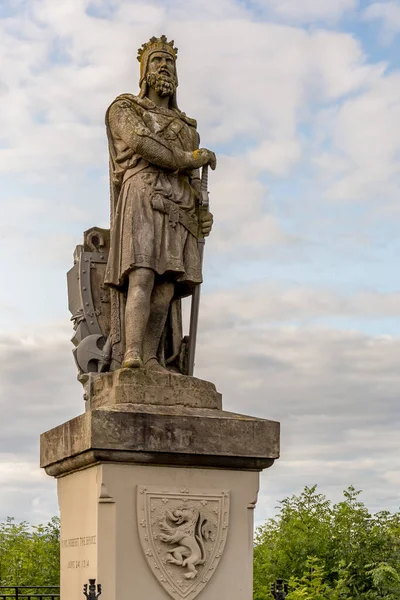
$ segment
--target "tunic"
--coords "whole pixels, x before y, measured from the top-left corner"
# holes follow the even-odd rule
[[[109,143],[112,196],[111,201],[111,244],[105,279],[105,283],[119,289],[124,289],[130,270],[139,267],[151,268],[159,276],[171,278],[176,282],[176,297],[182,297],[191,293],[193,286],[202,282],[201,264],[197,245],[199,181],[198,171],[179,170],[179,157],[183,152],[192,152],[198,147],[199,139],[196,129],[196,122],[178,110],[158,107],[147,98],[143,99],[127,94],[117,98],[107,111],[106,122]]]

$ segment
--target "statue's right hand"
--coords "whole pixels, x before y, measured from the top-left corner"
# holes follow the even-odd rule
[[[216,165],[216,158],[215,153],[205,148],[201,148],[196,150],[192,153],[193,159],[194,165],[193,163],[193,168],[198,168],[202,167],[206,165],[210,165],[211,169],[215,171]]]

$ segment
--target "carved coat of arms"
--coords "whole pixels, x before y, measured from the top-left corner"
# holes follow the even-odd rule
[[[181,598],[187,600],[193,600],[208,582],[217,567],[223,553],[227,535],[229,516],[229,490],[199,490],[177,489],[173,490],[151,486],[146,487],[138,486],[137,511],[139,536],[146,559],[154,575],[172,598]]]

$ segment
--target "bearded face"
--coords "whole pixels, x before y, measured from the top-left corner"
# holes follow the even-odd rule
[[[158,94],[162,97],[170,96],[174,94],[177,86],[177,80],[175,74],[175,63],[169,56],[163,53],[155,53],[151,58],[148,68],[148,72],[146,76],[146,83]]]
[[[162,72],[151,72],[147,74],[146,80],[149,86],[154,89],[156,93],[160,95],[161,97],[170,96],[175,92],[176,88],[176,77],[168,75]]]

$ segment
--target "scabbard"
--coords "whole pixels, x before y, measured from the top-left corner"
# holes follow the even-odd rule
[[[188,356],[188,375],[193,377],[194,369],[195,353],[196,347],[198,324],[200,302],[201,286],[199,283],[194,289],[191,300],[191,307],[190,318],[189,333]],[[203,262],[205,239],[200,237],[198,240],[198,246],[201,266],[202,268]]]
[[[195,286],[192,296],[191,305],[188,350],[187,373],[189,376],[193,376],[194,371],[196,344],[197,338],[199,311],[200,303],[201,285],[199,284]],[[201,190],[202,194],[202,198],[200,206],[200,210],[204,210],[208,211],[209,206],[208,193],[207,189],[208,185],[208,165],[205,165],[202,170]],[[198,237],[198,246],[201,268],[203,267],[203,262],[205,241],[204,237]]]

